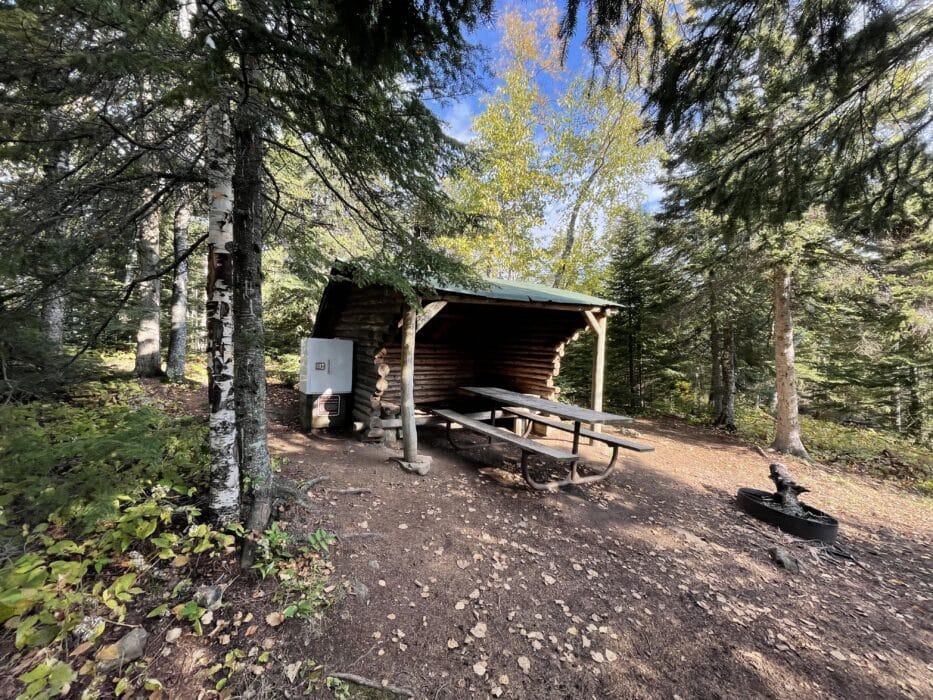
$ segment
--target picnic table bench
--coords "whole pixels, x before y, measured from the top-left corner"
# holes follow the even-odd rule
[[[654,451],[653,446],[636,442],[617,436],[599,432],[581,427],[578,435],[603,443],[612,448],[612,456],[609,465],[614,465],[617,459],[619,448],[641,453]],[[529,422],[529,430],[531,423],[539,423],[567,432],[573,433],[576,427],[560,420],[517,408],[506,407],[504,411]]]
[[[448,439],[455,448],[462,449],[466,446],[456,444],[452,435],[452,425],[456,423],[474,432],[487,436],[491,441],[496,440],[514,445],[521,450],[521,468],[524,479],[535,490],[553,490],[569,484],[583,484],[605,479],[612,471],[615,465],[610,465],[606,470],[598,474],[582,476],[577,471],[578,454],[555,448],[488,423],[478,420],[448,409],[435,408],[430,411],[438,417],[446,421],[447,427]],[[558,462],[571,462],[571,475],[569,479],[560,481],[538,482],[533,479],[528,470],[528,457],[531,452]]]

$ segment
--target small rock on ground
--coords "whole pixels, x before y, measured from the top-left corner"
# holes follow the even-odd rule
[[[122,666],[143,656],[149,634],[142,626],[131,630],[115,644],[115,658],[107,658],[100,661],[99,668],[106,672]]]
[[[215,610],[220,607],[222,600],[223,592],[223,588],[217,584],[213,586],[203,586],[195,593],[194,600],[197,605],[208,610]]]
[[[779,547],[774,547],[769,550],[769,554],[771,558],[776,564],[792,573],[799,573],[800,569],[798,560],[791,555],[786,549]]]

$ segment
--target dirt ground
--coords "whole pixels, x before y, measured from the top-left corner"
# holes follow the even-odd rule
[[[670,420],[636,421],[634,427],[656,451],[625,457],[610,480],[548,495],[531,492],[517,474],[518,452],[502,446],[456,452],[441,429],[420,429],[420,451],[434,458],[431,472],[423,477],[407,474],[392,460],[400,451],[346,437],[303,434],[297,422],[297,396],[284,386],[270,388],[270,444],[284,475],[299,482],[326,476],[309,491],[316,512],[289,507],[277,517],[296,536],[322,527],[341,536],[332,554],[333,575],[352,591],[317,621],[294,619],[241,640],[271,650],[272,664],[243,697],[335,697],[319,683],[291,684],[281,670],[310,662],[321,678],[340,671],[414,690],[418,698],[933,698],[933,500],[833,467],[785,459],[798,482],[812,489],[804,501],[840,519],[840,544],[856,561],[827,556],[816,543],[801,542],[738,511],[733,498],[740,485],[771,490],[765,456],[728,436]],[[226,651],[203,637],[187,636],[151,670],[169,678],[169,697],[184,697],[209,657]],[[233,581],[224,598],[233,610],[252,610],[257,620],[275,609],[272,584],[241,576],[232,560],[219,579]],[[184,412],[204,413],[203,392],[163,387],[154,390]],[[801,562],[797,576],[775,566],[767,553],[782,545]],[[606,448],[585,446],[583,455],[595,462],[609,458]],[[558,435],[548,441],[567,448],[570,435]]]
[[[768,489],[767,460],[754,450],[717,433],[668,421],[637,421],[635,428],[657,451],[627,458],[609,481],[568,492],[541,495],[528,491],[521,482],[479,475],[478,468],[514,465],[518,456],[502,446],[456,453],[441,430],[422,430],[421,451],[433,457],[433,470],[425,477],[406,474],[391,460],[397,451],[344,438],[305,435],[297,428],[295,395],[283,387],[271,389],[271,446],[291,479],[328,476],[313,492],[321,507],[321,518],[295,513],[288,528],[299,531],[320,525],[344,536],[335,551],[336,575],[352,583],[355,593],[329,613],[323,628],[305,629],[292,620],[291,643],[332,671],[350,672],[414,689],[420,697],[613,698],[706,698],[933,697],[933,639],[930,501],[869,479],[799,462],[790,465],[797,480],[813,490],[806,501],[841,520],[840,543],[859,563],[821,555],[820,550],[749,518],[736,508],[733,497],[739,485]],[[778,544],[799,558],[803,572],[794,576],[771,563],[767,551]],[[583,451],[594,460],[607,457],[606,451],[594,446]],[[371,489],[371,493],[337,495],[334,491],[354,487]]]

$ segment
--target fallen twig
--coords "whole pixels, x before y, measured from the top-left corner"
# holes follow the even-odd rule
[[[355,674],[345,673],[329,673],[328,676],[356,684],[357,685],[387,692],[406,697],[414,697],[414,692],[408,689],[390,684],[372,680]]]
[[[328,490],[327,494],[337,494],[348,495],[367,494],[372,493],[372,489],[368,488],[348,488],[345,489]]]
[[[354,666],[361,661],[380,645],[380,641],[375,642],[370,648],[350,664],[350,668]]]
[[[375,532],[348,532],[344,533],[335,533],[338,540],[357,538],[382,538],[385,536],[381,533]]]
[[[329,477],[326,475],[322,475],[311,479],[304,484],[304,488],[308,489],[323,481],[327,480]]]

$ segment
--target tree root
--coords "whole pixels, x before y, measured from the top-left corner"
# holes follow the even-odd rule
[[[308,512],[318,514],[320,511],[319,507],[307,498],[305,494],[307,487],[301,488],[296,484],[290,480],[278,477],[273,480],[273,494],[274,500],[296,505]],[[326,477],[318,477],[316,482],[328,478]]]
[[[329,673],[328,676],[352,683],[360,686],[391,693],[404,697],[415,697],[414,692],[408,689],[390,684],[384,684],[381,682],[369,679],[355,674],[334,672],[336,673]]]

